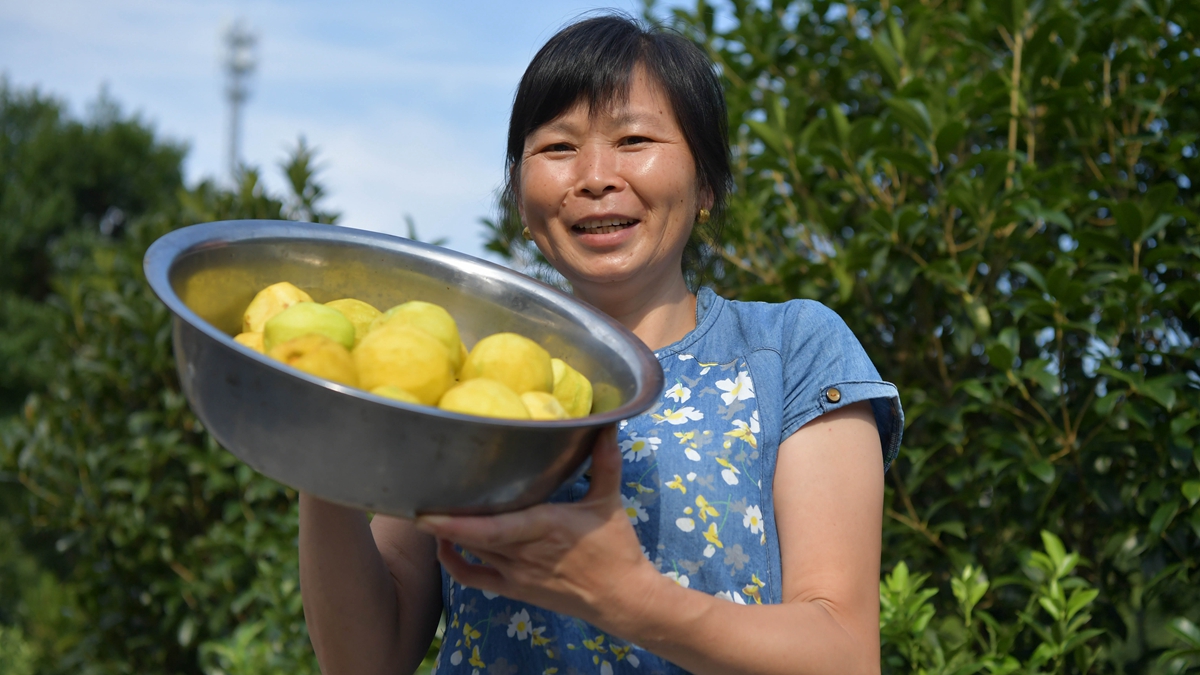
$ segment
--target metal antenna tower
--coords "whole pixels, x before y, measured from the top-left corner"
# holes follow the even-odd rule
[[[231,181],[236,185],[239,180],[240,166],[241,110],[250,93],[248,79],[257,66],[255,51],[257,37],[239,18],[225,30],[223,37],[225,52],[223,64],[227,77],[226,95],[229,105],[228,171]]]

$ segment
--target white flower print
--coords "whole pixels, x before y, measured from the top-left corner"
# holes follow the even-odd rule
[[[685,588],[689,588],[690,581],[687,575],[682,575],[675,571],[665,572],[664,575],[676,582],[679,585]]]
[[[508,638],[516,636],[519,641],[527,638],[532,631],[532,627],[529,615],[526,609],[522,609],[512,616],[507,631]]]
[[[499,594],[487,591],[481,591],[485,598],[489,600],[494,599],[499,596]]]
[[[656,437],[643,437],[634,432],[629,438],[620,443],[620,447],[624,454],[625,461],[633,462],[648,457],[654,452],[656,452],[662,440]]]
[[[636,496],[632,497],[628,497],[621,495],[623,506],[626,513],[630,520],[631,524],[637,525],[639,521],[644,522],[648,521],[648,514]]]
[[[600,675],[613,675],[613,670],[611,666],[608,661],[603,661],[600,665]]]
[[[719,457],[715,459],[721,466],[725,467],[721,473],[723,480],[729,485],[737,485],[739,481],[737,476],[741,472],[724,458]]]
[[[680,354],[676,357],[681,361],[693,360],[695,358],[693,355],[685,354]]]
[[[698,475],[694,472],[690,472],[686,475],[686,479],[690,482],[695,480],[697,476]]]
[[[685,455],[689,460],[698,462],[701,461],[701,457],[697,451],[691,448],[685,448]]]
[[[765,533],[761,510],[759,506],[749,506],[746,509],[743,521],[743,525],[751,530],[752,534]]]
[[[692,532],[695,528],[695,522],[692,518],[682,517],[675,521],[678,528],[685,533]]]
[[[715,546],[709,543],[703,551],[703,556],[707,558],[711,558],[715,554],[716,550]]]
[[[735,591],[722,591],[715,594],[715,597],[730,601],[736,604],[745,605],[746,603],[743,597]]]
[[[687,402],[691,397],[691,389],[685,387],[681,382],[674,385],[674,386],[666,390],[664,396],[672,399],[676,402],[681,404]]]
[[[680,425],[685,424],[689,421],[698,421],[704,419],[704,414],[691,406],[687,406],[676,410],[666,409],[663,414],[652,414],[651,417],[660,422],[665,421],[673,425]]]
[[[628,424],[628,420],[621,420],[618,425],[618,429],[620,430],[624,430],[627,426]]]
[[[753,384],[747,371],[740,371],[734,380],[727,379],[718,381],[716,387],[726,392],[720,395],[726,407],[736,400],[743,400],[755,397]]]
[[[457,650],[450,655],[450,663],[455,666],[459,665],[462,661],[463,655],[461,650]]]
[[[750,423],[750,432],[756,434],[760,432],[759,414],[757,409],[752,412]]]

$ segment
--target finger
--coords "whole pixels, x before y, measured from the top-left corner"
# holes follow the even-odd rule
[[[551,520],[545,513],[546,506],[536,506],[524,510],[491,516],[468,516],[456,517],[437,515],[425,515],[417,517],[416,524],[419,530],[443,539],[447,539],[467,548],[489,550],[495,550],[508,546],[538,539],[544,536]]]
[[[454,547],[453,543],[439,538],[438,543],[438,560],[454,580],[464,586],[501,594],[501,589],[505,587],[503,575],[495,568],[468,562]]]
[[[621,454],[616,441],[616,429],[614,425],[602,430],[593,446],[591,476],[591,484],[587,493],[582,501],[593,501],[603,499],[614,499],[620,492],[623,464]]]

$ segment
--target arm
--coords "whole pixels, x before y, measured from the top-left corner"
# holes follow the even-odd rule
[[[339,506],[302,493],[300,497],[300,577],[305,618],[322,672],[326,675],[352,674],[357,675],[412,673],[421,662],[435,631],[441,609],[440,580],[433,539],[416,531],[411,521],[379,515],[370,520],[361,511]]]
[[[523,512],[490,518],[422,518],[417,525],[441,538],[439,554],[443,564],[460,582],[581,618],[696,673],[834,673],[879,673],[878,588],[883,492],[881,448],[870,406],[862,403],[831,412],[811,422],[781,444],[774,483],[776,515],[783,568],[783,604],[767,606],[743,606],[681,587],[662,575],[640,555],[636,537],[620,505],[620,455],[609,435],[594,450],[592,491],[578,504],[538,506]],[[457,541],[488,563],[488,567],[470,565],[454,554],[447,540]]]

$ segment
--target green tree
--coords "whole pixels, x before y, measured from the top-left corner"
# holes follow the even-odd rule
[[[152,129],[135,117],[124,117],[116,104],[103,94],[91,107],[89,120],[77,121],[66,115],[61,103],[36,91],[18,92],[0,77],[0,259],[5,263],[0,269],[0,415],[11,411],[42,374],[29,371],[36,366],[27,356],[36,351],[52,320],[41,302],[51,291],[50,243],[67,234],[85,230],[102,230],[112,233],[129,220],[172,204],[182,186],[181,163],[184,147],[156,138]]]
[[[41,291],[25,276],[10,285],[11,295],[39,317],[39,349],[22,354],[27,395],[18,414],[0,422],[0,503],[6,548],[0,551],[0,648],[15,645],[9,658],[40,673],[201,673],[202,658],[214,670],[252,633],[255,651],[236,663],[265,664],[287,673],[317,671],[302,619],[298,586],[295,493],[253,472],[215,444],[188,409],[179,388],[171,355],[169,315],[144,282],[141,257],[153,239],[188,223],[236,218],[281,218],[288,214],[329,222],[336,216],[321,209],[312,149],[302,142],[282,168],[292,184],[294,194],[280,199],[262,190],[257,171],[247,169],[235,190],[221,189],[209,181],[187,190],[178,184],[180,152],[136,119],[121,118],[115,109],[88,122],[75,122],[35,95],[6,92],[5,96],[43,114],[38,140],[22,152],[47,155],[41,169],[24,175],[21,189],[41,201],[63,190],[60,202],[73,205],[27,229],[23,245],[39,250]],[[79,139],[101,139],[91,164],[35,147],[73,147]],[[118,208],[127,214],[119,229],[101,227],[94,217]],[[90,203],[64,186],[107,186]],[[0,325],[0,344],[16,344],[22,326]],[[5,147],[19,147],[24,126],[5,132]],[[7,249],[4,262],[22,257],[21,249]],[[148,158],[161,158],[164,166],[136,166]]]

